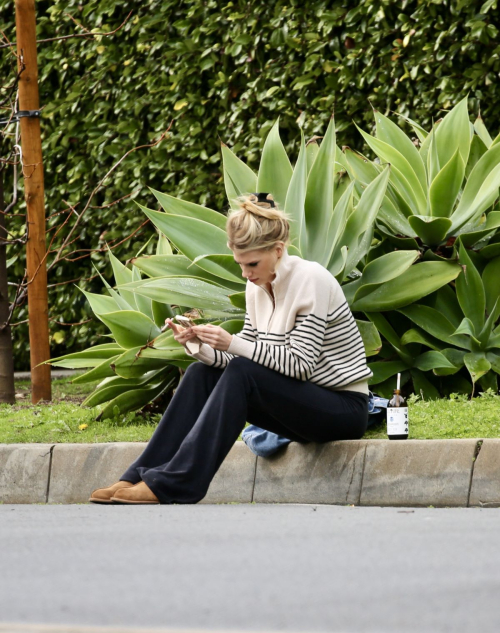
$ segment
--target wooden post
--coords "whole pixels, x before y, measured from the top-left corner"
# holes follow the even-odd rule
[[[40,399],[51,400],[51,377],[49,365],[35,366],[50,358],[48,318],[48,299],[46,263],[44,259],[46,248],[43,169],[40,130],[40,119],[33,117],[22,117],[20,121],[22,156],[22,166],[24,178],[28,236],[27,245],[27,269],[30,354],[32,391],[32,403],[37,403]],[[39,110],[38,74],[36,43],[35,0],[16,0],[16,34],[19,71],[25,65],[19,81],[19,111]]]

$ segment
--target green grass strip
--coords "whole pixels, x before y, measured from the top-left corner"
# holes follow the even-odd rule
[[[120,415],[112,419],[101,421],[94,420],[101,408],[84,408],[79,405],[87,394],[93,391],[95,384],[73,385],[67,378],[52,381],[53,402],[34,405],[30,402],[30,381],[16,381],[17,405],[0,404],[0,443],[50,443],[145,442],[149,440],[161,417],[161,413],[142,414],[134,412]],[[426,402],[417,396],[411,396],[408,400],[410,420],[410,439],[493,438],[500,438],[500,396],[488,391],[471,400],[464,395],[452,394],[449,398]],[[387,439],[385,422],[368,430],[364,437],[368,439]]]

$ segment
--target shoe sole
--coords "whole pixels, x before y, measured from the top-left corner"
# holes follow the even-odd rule
[[[90,502],[104,504],[112,504],[112,498],[106,499],[93,498],[92,494],[88,501]],[[133,485],[131,486],[123,486],[118,489],[133,487]],[[92,491],[97,493],[97,490]]]
[[[128,504],[132,505],[139,504],[153,504],[157,505],[160,503],[157,501],[145,501],[147,500],[142,501],[126,500],[118,498],[112,497],[110,502],[121,504]]]

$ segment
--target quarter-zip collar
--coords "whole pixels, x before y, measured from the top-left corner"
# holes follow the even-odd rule
[[[275,270],[275,277],[271,284],[272,295],[267,289],[265,285],[256,284],[256,287],[260,289],[266,296],[270,303],[270,310],[264,309],[258,317],[259,323],[266,335],[269,333],[271,325],[279,304],[286,295],[286,289],[287,279],[293,267],[293,260],[299,258],[292,258],[288,253],[287,249],[285,248],[281,257],[277,262]]]
[[[289,275],[293,267],[293,258],[288,254],[288,250],[284,248],[282,256],[278,261],[275,270],[275,277],[271,284],[275,301],[281,293],[281,289],[283,288],[287,278]],[[269,293],[265,287],[259,285],[260,288],[269,295]]]

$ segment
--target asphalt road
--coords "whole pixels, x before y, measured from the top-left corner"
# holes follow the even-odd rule
[[[500,628],[500,509],[369,508],[330,506],[230,504],[186,506],[0,505],[0,623],[58,624],[249,631],[326,631],[334,633],[372,633],[497,632]]]

